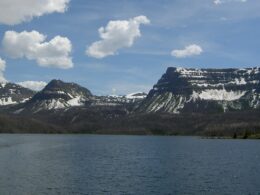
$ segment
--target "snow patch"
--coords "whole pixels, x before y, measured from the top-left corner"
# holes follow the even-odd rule
[[[29,99],[30,101],[30,98],[26,98],[22,100],[21,103],[24,103],[28,101]]]
[[[57,91],[58,94],[67,94],[63,91]]]
[[[200,83],[192,83],[193,86],[204,87],[223,87],[224,84],[218,83],[219,84],[214,84]]]
[[[16,90],[17,89],[9,89],[10,93],[11,94],[15,94]]]
[[[209,90],[204,90],[200,92],[195,92],[194,90],[192,96],[194,100],[198,99],[207,100],[226,101],[232,101],[240,99],[241,97],[245,95],[247,91],[227,91],[224,89],[219,90],[217,89],[207,89]]]
[[[176,70],[176,72],[180,73],[181,75],[181,77],[185,77],[200,78],[205,78],[205,75],[202,75],[207,72],[205,71],[200,70],[202,69],[187,69],[180,67],[179,66]]]
[[[245,80],[245,78],[239,78],[241,79],[235,78],[235,80],[228,83],[232,84],[241,85],[246,85],[247,83]]]
[[[15,101],[13,101],[11,97],[6,97],[8,98],[1,98],[0,101],[0,105],[3,105],[1,106],[6,105],[17,104],[17,102]]]
[[[77,96],[79,97],[76,97],[72,99],[67,101],[67,103],[71,106],[80,106],[84,105],[82,101],[82,97],[81,96]]]
[[[260,82],[259,80],[252,80],[254,81],[250,81],[250,83],[255,84],[259,84]]]
[[[49,102],[46,102],[47,108],[48,110],[55,109],[61,109],[66,107],[64,103],[62,103],[59,99],[57,100],[53,99]]]
[[[5,87],[7,83],[3,82],[1,84],[0,82],[0,86],[3,88],[5,88]]]
[[[133,93],[126,95],[127,100],[128,99],[144,99],[147,95],[145,93],[141,92],[135,92],[137,93]]]
[[[25,108],[20,108],[22,109],[19,109],[13,112],[15,114],[20,114],[24,109]]]
[[[66,94],[71,98],[73,98],[73,97],[70,93]]]

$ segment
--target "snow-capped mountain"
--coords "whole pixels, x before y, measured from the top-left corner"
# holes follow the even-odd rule
[[[98,106],[112,107],[119,106],[123,107],[133,113],[133,111],[145,113],[163,112],[170,113],[213,112],[224,112],[238,110],[250,110],[260,108],[260,68],[232,69],[194,69],[170,67],[153,88],[148,95],[142,92],[119,96],[112,95],[108,96],[93,96],[89,90],[74,83],[67,83],[60,80],[53,80],[41,91],[34,95],[34,92],[14,84],[2,84],[0,90],[1,95],[0,104],[5,105],[7,104],[22,103],[29,99],[26,103],[18,106],[14,113],[18,113],[25,111],[35,113],[42,111],[67,109],[73,107],[94,108]]]
[[[137,111],[146,112],[165,112],[169,113],[192,112],[209,112],[214,111],[224,112],[234,110],[238,110],[255,109],[260,107],[260,68],[234,69],[191,69],[170,67],[149,93],[147,97],[138,108]]]
[[[146,96],[146,94],[142,92],[134,93],[128,95],[120,96],[93,96],[89,90],[77,84],[73,83],[67,83],[60,80],[52,80],[43,90],[37,93],[28,101],[24,104],[18,105],[11,110],[12,113],[19,114],[24,112],[29,113],[37,113],[41,111],[45,111],[62,110],[69,108],[76,107],[80,107],[85,108],[90,107],[92,108],[96,106],[108,106],[112,107],[117,106],[124,106],[129,108],[129,106],[133,107],[136,104],[141,102]]]
[[[25,106],[28,110],[28,108],[36,112],[43,110],[47,110],[60,109],[66,108],[74,106],[82,106],[86,104],[92,97],[92,96],[91,92],[87,89],[77,84],[73,83],[67,83],[60,80],[52,80],[43,90],[35,94],[34,96]]]
[[[95,101],[92,102],[92,105],[109,106],[114,106],[126,104],[131,104],[138,103],[144,99],[145,97],[146,99],[147,94],[143,92],[135,92],[137,93],[133,93],[126,95],[117,95],[99,96],[95,96]]]
[[[22,103],[28,101],[35,93],[35,92],[29,89],[23,87],[19,85],[12,83],[8,83],[8,82],[6,83],[0,83],[0,106],[10,105]]]

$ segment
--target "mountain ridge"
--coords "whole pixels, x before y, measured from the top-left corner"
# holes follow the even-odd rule
[[[142,92],[138,92],[126,95],[118,96],[113,95],[101,96],[94,95],[86,88],[74,83],[68,83],[60,80],[54,79],[47,84],[44,89],[38,92],[34,92],[28,89],[21,87],[25,92],[30,92],[30,96],[23,99],[14,104],[24,103],[28,107],[34,107],[32,111],[41,110],[64,109],[75,106],[113,106],[129,104],[131,103],[134,108],[133,112],[140,112],[144,113],[157,112],[164,112],[176,114],[183,112],[193,112],[210,111],[223,112],[235,110],[241,110],[256,109],[260,107],[260,67],[238,69],[234,68],[222,69],[208,69],[204,68],[200,69],[190,68],[168,67],[166,71],[149,92],[148,95]],[[4,85],[10,85],[18,87],[19,85],[9,83],[1,85],[0,92]],[[9,89],[9,94],[12,94],[12,89]],[[24,93],[20,93],[20,96],[24,97]],[[8,94],[6,94],[5,99],[8,100]],[[6,100],[6,104],[10,103]]]
[[[16,114],[21,114],[27,112],[31,113],[35,113],[43,111],[59,110],[60,109],[65,110],[74,107],[88,107],[93,106],[91,107],[102,106],[125,106],[129,107],[129,106],[141,101],[147,95],[143,92],[133,93],[129,95],[117,96],[98,96],[94,95],[86,88],[79,85],[75,83],[67,82],[57,79],[53,79],[40,91],[36,92],[31,96],[24,101],[19,104],[10,105],[11,107],[10,111]]]
[[[55,133],[76,133],[127,134],[152,134],[175,135],[192,135],[227,136],[239,135],[241,137],[245,134],[260,134],[260,122],[257,121],[260,114],[260,68],[236,69],[193,69],[169,67],[147,95],[141,92],[128,95],[118,96],[98,96],[94,95],[86,88],[74,83],[69,83],[59,80],[53,80],[42,90],[30,97],[27,101],[0,107],[0,118],[3,122],[0,125],[0,132],[8,132],[9,127],[11,132],[48,132],[48,126]],[[45,131],[32,129],[37,126]],[[24,125],[27,117],[28,122]]]

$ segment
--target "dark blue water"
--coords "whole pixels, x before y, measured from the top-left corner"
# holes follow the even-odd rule
[[[0,135],[0,195],[11,194],[25,195],[46,194],[150,194],[260,194],[260,140],[222,140],[202,139],[193,137],[110,136],[71,135]]]

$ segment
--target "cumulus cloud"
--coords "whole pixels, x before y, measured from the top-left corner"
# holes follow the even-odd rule
[[[248,1],[246,0],[215,0],[212,2],[216,5],[219,5],[224,3],[233,2],[242,2],[243,3]]]
[[[203,52],[203,49],[198,45],[195,44],[187,46],[183,49],[181,50],[173,50],[171,53],[171,55],[177,58],[184,58],[192,56],[199,55]]]
[[[6,80],[4,76],[4,72],[6,67],[6,62],[2,59],[0,57],[0,81],[1,83],[6,82]]]
[[[16,83],[26,88],[28,88],[35,91],[39,91],[43,89],[47,84],[46,82],[40,81],[22,81],[24,82],[20,82]]]
[[[65,69],[72,68],[73,66],[72,57],[71,59],[70,55],[72,48],[71,43],[69,39],[65,37],[57,36],[52,39],[48,42],[46,40],[46,36],[36,31],[29,32],[25,31],[18,33],[14,31],[8,31],[4,33],[4,37],[2,41],[3,49],[6,54],[7,55],[12,58],[22,58],[24,57],[30,60],[36,60],[39,65],[45,67],[53,67]]]
[[[0,3],[0,23],[8,25],[13,25],[21,23],[26,21],[30,21],[33,17],[39,17],[45,14],[48,14],[56,12],[61,13],[65,12],[67,10],[68,4],[70,0],[1,0]]]
[[[102,27],[98,30],[100,37],[102,40],[95,42],[89,47],[87,48],[86,53],[89,56],[97,58],[103,58],[107,56],[114,55],[116,54],[117,50],[118,50],[125,47],[130,47],[134,44],[135,39],[141,36],[140,27],[141,24],[149,24],[150,20],[145,16],[138,16],[128,20],[124,20],[110,21],[107,25],[106,27]]]

